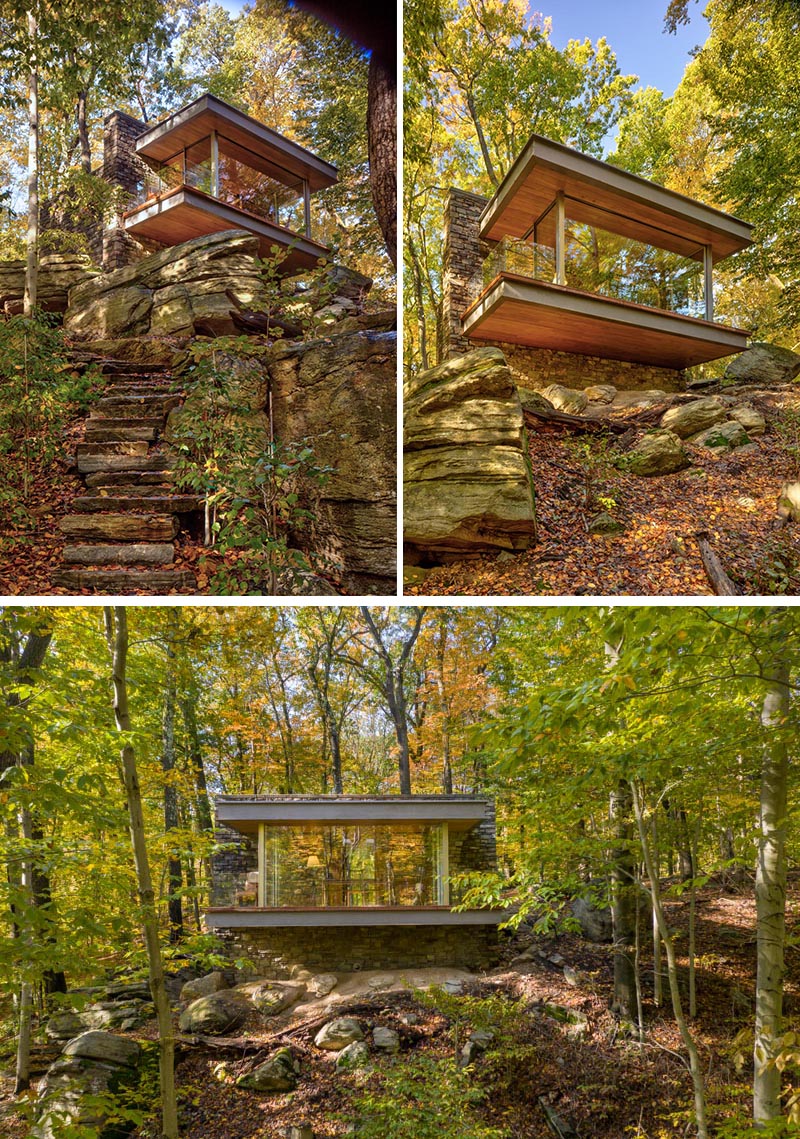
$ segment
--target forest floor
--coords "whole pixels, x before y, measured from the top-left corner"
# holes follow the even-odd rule
[[[797,524],[775,528],[776,508],[783,480],[797,478],[800,467],[800,400],[796,396],[782,405],[770,397],[750,400],[767,419],[767,434],[756,438],[749,447],[721,454],[686,443],[694,465],[679,473],[646,479],[626,471],[614,442],[604,435],[565,436],[557,432],[530,432],[530,459],[535,490],[538,541],[530,550],[517,554],[485,555],[429,570],[422,583],[405,587],[405,593],[421,595],[626,595],[659,596],[713,595],[695,536],[705,531],[718,558],[743,595],[800,594],[800,537]],[[588,532],[590,520],[602,510],[625,528],[619,533],[601,535]]]
[[[641,963],[645,1041],[609,1011],[613,982],[612,947],[590,943],[574,933],[542,938],[523,930],[505,939],[502,966],[467,985],[466,994],[523,1002],[509,1034],[476,1061],[470,1079],[487,1094],[475,1111],[479,1122],[515,1139],[553,1139],[542,1110],[541,1097],[584,1139],[664,1139],[692,1134],[692,1091],[680,1037],[667,1004],[654,1006],[652,962],[646,950],[648,932],[643,929]],[[333,1055],[315,1048],[312,1041],[320,1022],[288,1014],[250,1025],[245,1034],[248,1051],[198,1048],[185,1049],[176,1067],[181,1097],[182,1139],[283,1139],[287,1125],[310,1124],[317,1139],[341,1137],[359,1116],[354,1097],[376,1090],[414,1056],[440,1060],[453,1055],[452,998],[438,1010],[409,989],[337,998],[330,1015],[355,1015],[366,1028],[375,1023],[398,1030],[401,1043],[398,1056],[377,1058],[372,1074],[336,1072]],[[710,882],[697,895],[697,1015],[692,1026],[706,1074],[712,1132],[727,1119],[747,1120],[752,1072],[752,1021],[755,974],[755,912],[751,880],[736,888]],[[234,1077],[263,1061],[274,1048],[288,1043],[301,1064],[301,1078],[296,1092],[270,1095],[237,1088]],[[685,997],[690,902],[687,894],[667,901],[668,921],[675,932],[682,986]],[[800,1013],[800,951],[794,946],[787,957],[786,1014],[790,1018]],[[8,1081],[0,1089],[0,1131],[11,1139],[24,1139],[24,1125],[2,1111],[11,1105]],[[406,1122],[390,1135],[416,1139],[413,1100],[398,1103],[398,1117]],[[790,934],[800,932],[800,879],[790,891],[786,917]],[[583,1023],[577,1027],[551,1018],[544,1005],[558,1005],[577,1014]],[[135,1134],[138,1139],[152,1139],[152,1126],[145,1124]],[[448,1136],[456,1134],[444,1120],[441,1126]],[[155,1036],[154,1027],[138,1037]]]

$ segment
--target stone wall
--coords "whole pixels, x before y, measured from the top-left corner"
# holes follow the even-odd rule
[[[150,127],[146,124],[122,111],[113,111],[104,121],[104,149],[102,175],[107,182],[121,187],[133,202],[149,169],[145,163],[136,155],[135,148],[136,139]],[[122,228],[122,215],[104,229],[102,245],[102,264],[106,272],[131,264],[161,247],[158,243],[136,240]]]
[[[675,369],[531,347],[495,341],[474,341],[474,347],[492,345],[501,349],[518,385],[535,389],[543,389],[551,384],[561,384],[567,387],[581,389],[598,384],[612,384],[620,390],[634,391],[660,389],[669,392],[685,390],[684,372]]]
[[[489,199],[455,188],[450,188],[445,211],[442,294],[443,310],[440,332],[439,357],[442,361],[469,351],[472,345],[462,333],[461,314],[481,291],[482,265],[489,248],[479,239],[479,218]]]
[[[248,873],[258,868],[257,837],[245,835],[231,828],[218,824],[215,828],[215,840],[217,847],[211,857],[211,881],[210,904],[214,906],[227,906],[233,903],[237,890],[241,889]]]
[[[216,931],[226,953],[233,959],[245,957],[252,961],[257,975],[278,979],[288,978],[293,965],[299,964],[313,971],[351,972],[367,969],[393,969],[443,966],[478,971],[491,968],[496,962],[499,940],[497,929],[494,925],[464,926],[273,927]]]
[[[496,840],[496,818],[495,805],[492,800],[486,800],[486,816],[479,824],[467,830],[455,830],[451,827],[449,833],[449,850],[450,870],[453,875],[466,871],[486,871],[496,869],[497,863]]]

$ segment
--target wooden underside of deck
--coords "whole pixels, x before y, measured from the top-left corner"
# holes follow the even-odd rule
[[[746,348],[748,336],[746,331],[621,300],[614,299],[509,273],[500,273],[462,316],[463,331],[470,339],[496,341],[679,369],[738,353]]]
[[[124,227],[127,232],[168,245],[175,245],[193,238],[230,229],[247,230],[259,238],[259,252],[261,257],[269,257],[272,246],[291,250],[282,265],[283,272],[294,272],[313,268],[330,254],[328,249],[312,240],[224,202],[193,188],[183,186],[176,188],[129,211],[124,216]]]
[[[507,916],[504,910],[471,910],[456,913],[447,907],[418,907],[404,906],[384,907],[264,908],[245,906],[241,907],[209,907],[204,914],[205,924],[211,928],[303,927],[340,926],[353,927],[374,926],[497,925]]]

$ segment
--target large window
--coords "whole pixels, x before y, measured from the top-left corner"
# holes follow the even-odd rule
[[[264,904],[271,908],[411,906],[447,905],[447,834],[445,825],[398,824],[386,825],[307,824],[303,826],[265,826],[264,831]]]

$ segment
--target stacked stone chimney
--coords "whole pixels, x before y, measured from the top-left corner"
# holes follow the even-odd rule
[[[472,346],[463,334],[460,315],[481,292],[482,265],[488,248],[479,238],[479,220],[488,198],[452,187],[449,191],[445,212],[443,268],[442,279],[443,313],[441,332],[443,342],[439,346],[439,358],[442,360],[468,352]]]
[[[136,154],[135,147],[136,139],[149,128],[147,124],[122,111],[113,111],[104,121],[104,150],[102,176],[109,184],[121,186],[132,203],[149,168]],[[119,268],[140,259],[146,252],[141,244],[126,233],[122,226],[122,217],[118,217],[106,226],[103,236],[103,270],[108,271]]]

